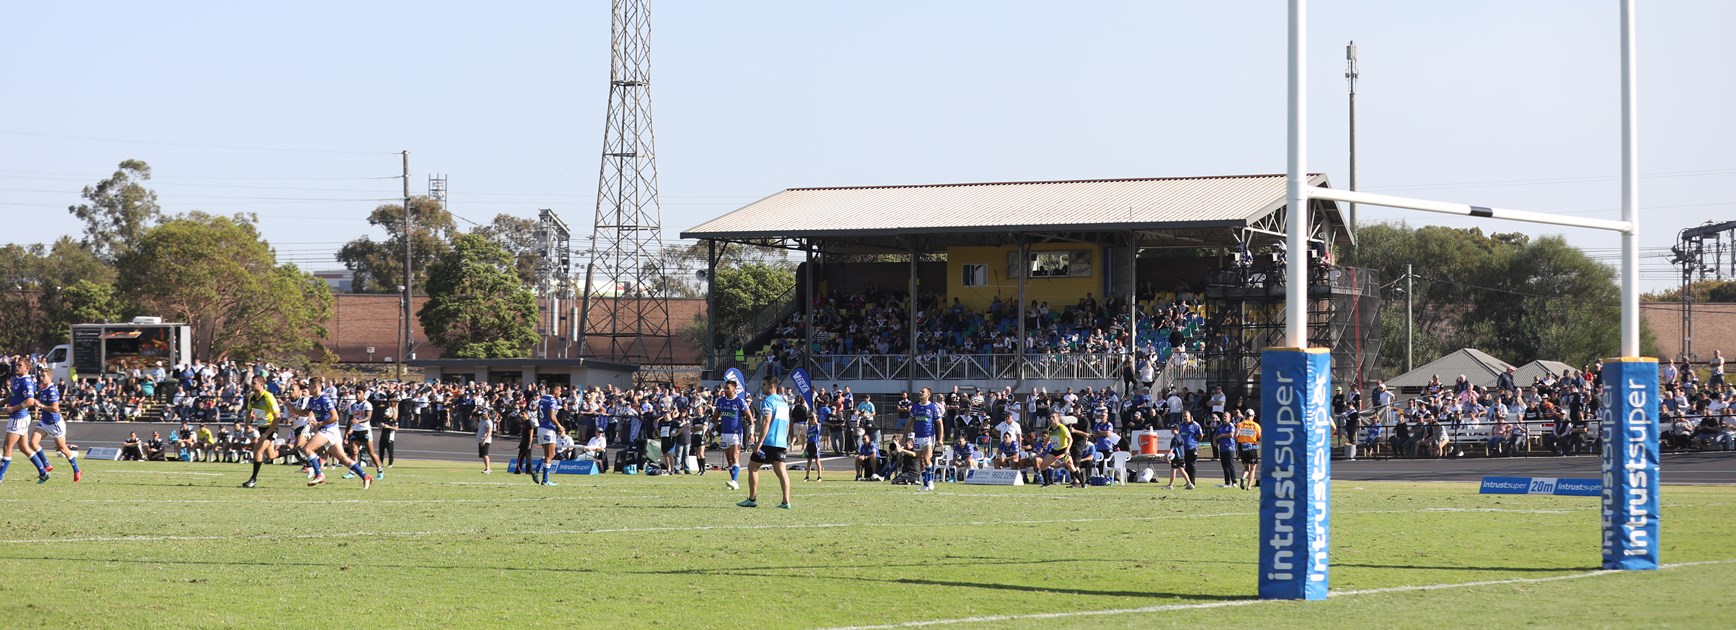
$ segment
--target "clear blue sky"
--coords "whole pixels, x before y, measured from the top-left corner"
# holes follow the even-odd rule
[[[453,212],[472,221],[554,207],[573,225],[590,225],[607,86],[609,10],[606,1],[581,2],[21,3],[0,20],[0,65],[7,94],[0,102],[0,206],[14,242],[46,242],[79,229],[63,208],[125,158],[148,160],[166,210],[255,211],[284,260],[323,270],[340,243],[369,230],[363,218],[379,199],[399,195],[397,150],[410,150],[413,191],[422,193],[430,172],[449,175]],[[663,0],[654,6],[653,81],[665,227],[671,235],[761,196],[792,186],[1271,173],[1284,171],[1284,2],[710,2]],[[1361,184],[1364,189],[1540,211],[1619,216],[1617,16],[1615,0],[1499,1],[1445,3],[1314,0],[1310,12],[1311,168],[1347,184],[1343,46],[1354,38],[1360,47]],[[1736,2],[1683,0],[1640,5],[1643,247],[1664,249],[1682,227],[1736,217],[1736,124],[1728,113],[1736,95]],[[1560,233],[1612,260],[1615,236],[1518,224],[1483,225],[1488,230]],[[1431,215],[1367,208],[1365,219],[1468,223]],[[1647,287],[1668,286],[1675,275],[1661,258],[1646,259]],[[159,143],[360,152],[338,153],[198,147]]]

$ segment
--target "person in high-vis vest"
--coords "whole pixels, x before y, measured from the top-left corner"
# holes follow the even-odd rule
[[[1238,454],[1244,468],[1240,487],[1245,490],[1259,485],[1259,460],[1261,429],[1252,411],[1248,410],[1241,420],[1236,424],[1235,439]]]

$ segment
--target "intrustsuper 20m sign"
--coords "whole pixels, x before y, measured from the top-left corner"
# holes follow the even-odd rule
[[[1515,494],[1601,497],[1603,487],[1601,479],[1580,479],[1517,477],[1485,476],[1482,480],[1480,494]]]

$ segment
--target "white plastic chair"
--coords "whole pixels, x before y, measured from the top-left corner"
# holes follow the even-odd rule
[[[1116,451],[1108,459],[1110,469],[1113,473],[1113,477],[1117,485],[1126,484],[1127,470],[1127,464],[1133,455],[1127,451]]]

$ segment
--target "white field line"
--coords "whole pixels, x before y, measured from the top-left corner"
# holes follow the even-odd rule
[[[1156,515],[1152,516],[1021,520],[981,520],[927,523],[828,523],[792,524],[714,525],[516,531],[463,530],[425,531],[326,532],[299,534],[256,534],[189,536],[165,535],[102,536],[67,538],[0,539],[0,545],[82,542],[130,542],[313,539],[367,537],[410,537],[484,534],[506,536],[591,535],[598,534],[746,530],[865,528],[962,527],[996,525],[1024,525],[1117,522],[1140,522],[1166,520],[1199,519],[1258,515],[1257,510],[1213,513]],[[1359,514],[1401,513],[1414,514],[1425,510],[1372,510],[1345,512]],[[1532,510],[1509,510],[1520,513],[1532,513]]]
[[[893,624],[835,627],[828,630],[879,630],[973,623],[977,624],[1044,620],[1099,616],[1158,613],[1172,611],[1237,607],[1289,600],[1239,599],[1213,602],[1162,605],[1146,607],[1013,615],[999,615],[946,619],[911,621]],[[1331,598],[1340,597],[1454,589],[1501,585],[1541,583],[1580,579],[1628,572],[1611,570],[1599,570],[1586,572],[1539,578],[1522,578],[1439,584],[1403,586],[1329,592]],[[1662,565],[1662,569],[1673,569],[1692,566],[1736,563],[1736,559],[1668,564]]]
[[[152,474],[178,476],[178,475],[201,476],[222,476],[227,473],[215,472],[183,471],[163,471],[141,470],[111,470],[102,468],[102,474],[120,473],[133,474]]]

